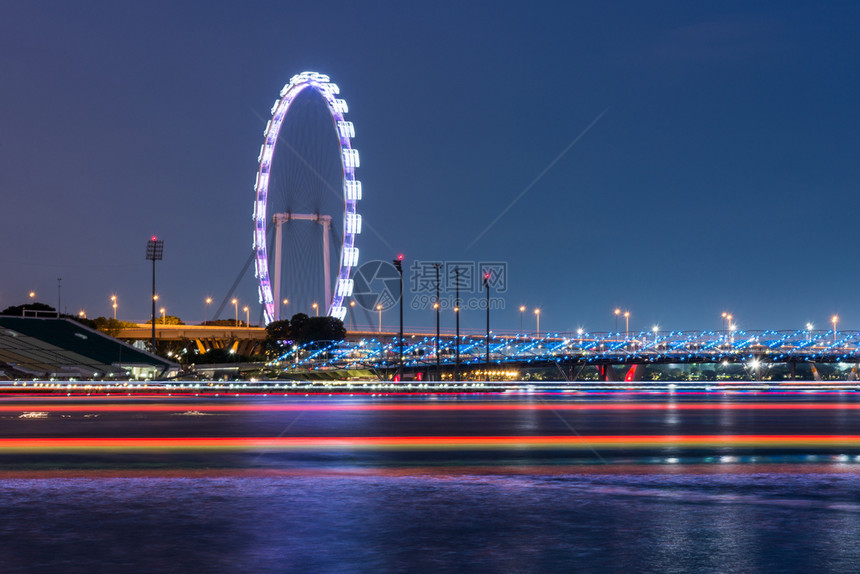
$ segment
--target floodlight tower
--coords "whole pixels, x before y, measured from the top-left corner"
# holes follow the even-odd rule
[[[159,240],[154,235],[147,243],[146,259],[152,261],[152,296],[151,300],[152,306],[151,316],[152,330],[152,352],[155,353],[156,343],[155,315],[156,311],[155,269],[155,261],[163,259],[163,240]]]

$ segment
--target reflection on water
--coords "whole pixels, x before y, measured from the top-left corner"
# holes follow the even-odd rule
[[[248,572],[443,572],[447,571],[528,572],[574,570],[598,572],[855,572],[860,560],[860,475],[850,472],[803,472],[718,474],[611,473],[590,474],[507,474],[477,475],[434,472],[425,474],[361,473],[229,475],[100,477],[96,476],[0,480],[1,534],[3,541],[3,572],[165,571]]]

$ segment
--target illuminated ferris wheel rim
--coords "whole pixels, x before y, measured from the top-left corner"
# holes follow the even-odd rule
[[[356,209],[357,202],[361,197],[361,182],[355,179],[355,170],[359,165],[358,151],[352,148],[351,141],[355,134],[354,125],[343,118],[349,109],[344,99],[337,98],[340,92],[338,86],[330,81],[328,76],[313,72],[303,72],[292,77],[282,90],[272,109],[272,115],[264,132],[265,138],[258,158],[259,164],[255,186],[256,197],[253,214],[255,225],[254,234],[255,268],[259,284],[259,295],[267,325],[275,318],[275,304],[268,264],[268,252],[266,239],[268,224],[266,210],[271,165],[282,124],[291,104],[299,93],[306,89],[313,89],[323,97],[329,110],[339,140],[344,203],[343,239],[337,276],[327,314],[343,320],[346,314],[343,299],[352,295],[354,281],[350,278],[351,270],[358,262],[358,251],[355,247],[355,236],[361,232],[361,219]]]

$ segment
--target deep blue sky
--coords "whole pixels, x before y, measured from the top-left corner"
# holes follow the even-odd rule
[[[858,221],[860,202],[860,5],[853,2],[430,2],[51,2],[6,0],[0,25],[0,266],[0,307],[23,303],[32,289],[42,301],[56,306],[59,276],[65,311],[110,316],[110,294],[120,297],[119,319],[147,320],[151,269],[144,257],[146,239],[154,233],[165,240],[165,260],[158,265],[158,290],[169,313],[194,323],[202,320],[204,297],[223,298],[250,251],[256,158],[272,102],[287,79],[304,70],[321,71],[340,85],[356,127],[364,194],[359,211],[384,240],[365,230],[359,242],[363,260],[389,258],[400,250],[409,258],[508,262],[507,310],[493,314],[497,328],[518,329],[520,304],[542,308],[541,330],[612,329],[615,306],[632,311],[631,329],[720,328],[722,311],[733,311],[740,328],[796,328],[810,321],[824,329],[835,312],[843,327],[860,328]],[[605,115],[470,249],[465,248],[603,111]],[[254,303],[253,320],[260,315],[251,274],[238,292],[242,304]],[[407,325],[432,326],[432,314],[407,313]],[[482,327],[483,312],[463,313],[463,327]],[[383,322],[394,325],[394,311]]]

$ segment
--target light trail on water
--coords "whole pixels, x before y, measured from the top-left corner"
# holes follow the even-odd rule
[[[0,438],[0,453],[8,454],[39,453],[146,452],[185,452],[210,451],[253,452],[263,450],[276,452],[307,451],[394,450],[392,451],[531,449],[540,450],[621,449],[698,448],[832,448],[857,447],[860,443],[860,435],[620,435],[601,435],[597,436],[473,436],[331,437],[220,437],[96,438]]]

